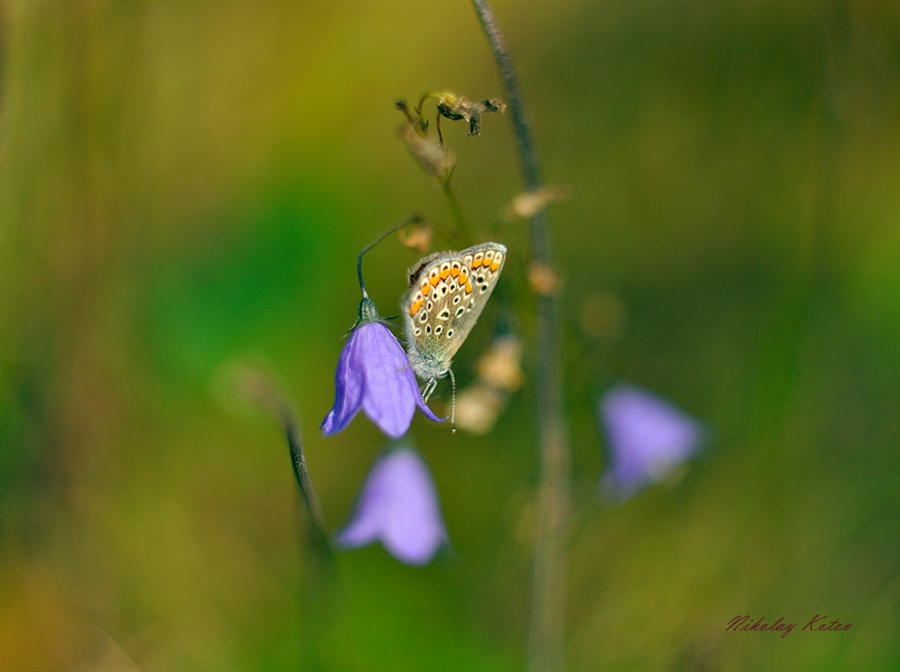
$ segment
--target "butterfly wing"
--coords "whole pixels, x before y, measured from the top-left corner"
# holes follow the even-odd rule
[[[422,378],[443,376],[450,365],[452,359],[477,321],[495,287],[505,261],[506,247],[498,243],[484,243],[459,252],[449,252],[434,254],[421,261],[409,271],[410,288],[402,305],[406,325],[407,347],[413,367]]]

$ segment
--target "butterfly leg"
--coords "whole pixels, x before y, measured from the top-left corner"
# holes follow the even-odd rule
[[[437,385],[437,377],[432,377],[427,383],[422,393],[422,398],[425,403],[427,403],[430,397],[435,390]]]

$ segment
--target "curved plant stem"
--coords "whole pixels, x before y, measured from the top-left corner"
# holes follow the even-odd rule
[[[538,495],[528,660],[528,668],[533,671],[562,670],[564,665],[565,606],[568,530],[570,452],[567,423],[563,408],[559,306],[556,295],[537,296],[537,338],[536,377],[541,470]],[[487,0],[472,0],[483,30],[496,60],[505,89],[511,114],[518,156],[526,191],[535,192],[543,186],[536,155],[532,145],[527,113],[520,92],[510,54]],[[531,252],[534,263],[552,268],[551,232],[546,212],[540,211],[529,218]]]
[[[413,214],[408,217],[382,231],[376,238],[359,253],[357,264],[358,279],[363,298],[368,298],[363,278],[362,267],[362,261],[365,254],[376,246],[389,235],[411,224],[422,222],[422,216],[418,214]]]

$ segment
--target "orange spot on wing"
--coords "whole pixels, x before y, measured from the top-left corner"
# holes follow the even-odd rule
[[[478,257],[477,257],[473,260],[472,265],[472,269],[479,268],[482,264],[482,259]]]
[[[436,286],[440,281],[440,277],[437,273],[430,277],[430,282],[432,286]]]
[[[423,302],[421,299],[412,304],[409,313],[411,317],[415,315],[421,308],[423,304]]]
[[[450,270],[449,268],[445,268],[441,270],[440,275],[440,279],[445,280],[450,274]]]
[[[468,278],[468,270],[464,268],[461,272],[459,277],[459,281],[460,285],[464,285],[467,282]]]
[[[465,288],[466,294],[467,294],[471,293],[473,288],[471,282],[467,282]]]
[[[450,274],[455,278],[459,276],[461,271],[459,267],[452,267],[450,270]]]
[[[499,267],[500,266],[500,262],[495,260],[491,266],[491,270],[493,271],[496,271]]]

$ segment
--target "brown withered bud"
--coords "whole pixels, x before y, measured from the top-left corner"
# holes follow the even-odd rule
[[[398,231],[398,238],[403,246],[416,250],[421,254],[426,253],[430,248],[433,235],[433,230],[430,224],[419,222],[403,228]]]
[[[419,133],[412,123],[405,123],[398,129],[398,133],[412,155],[426,172],[436,177],[442,182],[449,180],[456,162],[453,152],[445,148]]]
[[[456,424],[458,428],[480,435],[487,434],[494,426],[506,403],[505,396],[501,391],[480,383],[476,384],[460,392],[456,399]]]
[[[481,128],[481,118],[484,113],[494,112],[503,113],[506,108],[505,103],[498,99],[487,99],[481,102],[470,101],[464,97],[449,93],[439,94],[437,109],[440,115],[452,120],[466,120],[469,124],[469,136],[476,136],[480,134]]]
[[[482,355],[477,364],[477,377],[486,384],[505,392],[513,392],[522,386],[524,376],[521,367],[523,353],[522,342],[518,337],[506,335],[496,338],[489,349]]]
[[[532,192],[523,192],[514,197],[511,202],[500,211],[500,219],[505,222],[517,218],[528,218],[541,211],[550,203],[568,198],[571,194],[571,189],[568,187],[548,186]]]
[[[456,423],[459,428],[477,434],[485,434],[492,430],[499,416],[506,407],[511,394],[522,385],[524,377],[521,367],[523,349],[521,340],[513,334],[497,337],[487,351],[481,357],[476,366],[477,379],[475,383],[458,394],[456,401]]]
[[[544,296],[550,296],[554,294],[558,291],[560,284],[560,278],[549,266],[536,262],[532,262],[527,269],[527,275],[531,288],[536,294]]]

